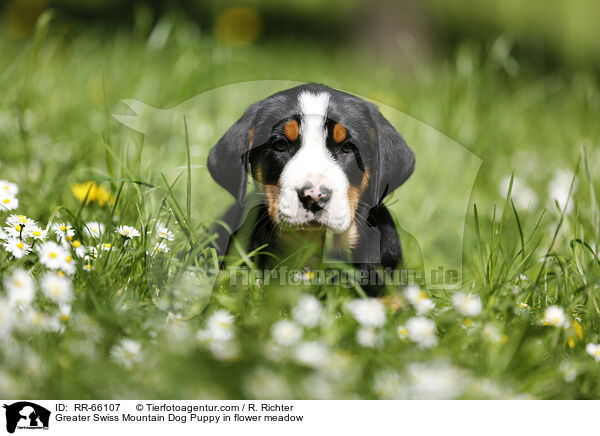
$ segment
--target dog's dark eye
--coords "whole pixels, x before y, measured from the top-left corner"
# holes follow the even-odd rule
[[[288,147],[288,142],[282,139],[279,139],[274,142],[273,142],[272,146],[275,150],[280,152],[287,151]]]
[[[354,148],[355,147],[353,143],[349,142],[345,142],[345,143],[341,145],[340,152],[345,153],[349,153],[353,152]]]

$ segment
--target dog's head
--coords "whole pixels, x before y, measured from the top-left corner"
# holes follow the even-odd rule
[[[245,205],[249,171],[265,196],[269,214],[274,222],[283,227],[300,228],[325,227],[337,233],[349,230],[361,203],[367,209],[379,204],[385,196],[402,184],[413,172],[415,160],[414,155],[402,137],[381,114],[375,105],[349,94],[322,85],[308,84],[277,93],[250,106],[236,123],[231,127],[211,150],[208,159],[208,168],[213,178],[234,196],[240,207]]]

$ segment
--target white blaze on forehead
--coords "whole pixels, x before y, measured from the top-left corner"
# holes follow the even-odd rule
[[[345,231],[350,224],[350,216],[347,193],[348,189],[348,181],[344,172],[328,149],[326,123],[329,100],[329,93],[314,94],[306,91],[300,94],[298,98],[298,104],[301,116],[300,129],[301,146],[299,150],[286,165],[281,175],[281,189],[278,216],[289,223],[297,225],[316,220],[336,231]],[[298,200],[297,190],[309,182],[316,186],[325,186],[332,191],[331,197],[322,213],[318,216],[304,209]]]
[[[297,176],[306,178],[307,180],[323,174],[334,164],[334,160],[326,145],[326,138],[327,134],[325,125],[327,112],[327,108],[329,103],[329,94],[325,93],[314,94],[306,91],[300,94],[298,100],[301,116],[300,134],[301,140],[301,148],[292,160],[297,162],[294,164]],[[316,180],[310,180],[314,183]]]
[[[323,144],[325,139],[325,123],[329,98],[329,94],[325,93],[315,94],[308,92],[302,92],[299,96],[299,105],[303,120],[301,127],[301,132],[303,135],[320,136],[323,140]],[[311,137],[311,139],[316,139],[318,138]]]

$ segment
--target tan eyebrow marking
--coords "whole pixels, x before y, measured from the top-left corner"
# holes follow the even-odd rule
[[[298,123],[297,121],[293,119],[286,123],[285,127],[284,128],[284,133],[288,140],[293,141],[294,141],[298,138],[299,134],[299,128]]]
[[[347,132],[346,128],[339,123],[336,123],[333,130],[333,138],[336,143],[341,143],[345,138],[346,140]]]

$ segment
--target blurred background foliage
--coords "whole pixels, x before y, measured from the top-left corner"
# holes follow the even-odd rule
[[[76,26],[99,26],[109,32],[134,26],[141,32],[149,32],[162,17],[177,14],[185,17],[204,31],[214,34],[220,42],[232,46],[283,39],[304,41],[310,39],[324,45],[337,46],[362,44],[390,62],[395,60],[391,54],[404,44],[414,45],[420,53],[428,57],[442,54],[462,41],[470,39],[478,41],[494,40],[500,33],[511,41],[519,55],[542,67],[565,64],[571,67],[591,66],[598,67],[600,63],[600,30],[596,24],[600,13],[600,3],[594,0],[551,0],[547,1],[491,0],[483,2],[464,0],[427,0],[419,2],[408,0],[376,0],[372,1],[350,0],[292,0],[284,2],[273,0],[215,0],[211,1],[191,0],[152,0],[147,2],[131,0],[6,0],[1,8],[3,29],[6,36],[17,39],[24,38],[32,33],[38,17],[46,10],[53,9],[64,26],[61,31],[71,35]]]
[[[446,359],[518,392],[542,398],[599,398],[597,364],[585,351],[585,342],[598,342],[600,315],[596,300],[600,286],[595,254],[579,260],[575,236],[600,247],[598,212],[593,181],[581,174],[574,193],[575,212],[567,216],[552,248],[558,252],[557,261],[549,261],[543,286],[534,281],[557,224],[564,219],[557,213],[549,183],[557,170],[572,171],[584,146],[590,169],[600,165],[600,84],[600,28],[596,25],[600,4],[591,0],[555,1],[421,1],[364,0],[223,1],[7,0],[0,7],[0,176],[19,184],[21,211],[45,224],[61,205],[72,211],[80,207],[70,188],[74,183],[96,180],[114,194],[120,186],[113,181],[133,175],[145,176],[148,163],[162,161],[158,152],[154,161],[140,159],[144,139],[120,125],[110,114],[130,114],[122,99],[136,99],[156,108],[172,108],[200,94],[227,84],[266,79],[319,82],[381,102],[427,124],[479,156],[483,162],[472,193],[464,239],[465,290],[481,295],[487,309],[471,331],[457,321],[456,312],[448,311],[450,295],[442,292],[432,296],[440,310],[441,347],[426,351],[397,341],[391,328],[385,352],[359,347],[353,340],[353,325],[324,329],[324,336],[352,353],[365,381],[379,368],[403,368],[417,360]],[[296,295],[277,295],[268,308],[260,288],[250,286],[252,294],[221,289],[214,301],[239,316],[245,359],[230,366],[212,360],[188,343],[197,324],[164,323],[165,315],[138,295],[147,293],[141,248],[123,269],[100,269],[96,275],[78,276],[79,306],[95,316],[67,341],[53,335],[24,342],[23,353],[35,348],[38,356],[58,356],[44,361],[43,374],[33,358],[14,359],[13,373],[25,382],[17,384],[27,395],[65,397],[261,397],[240,391],[240,381],[255,364],[265,364],[259,352],[273,322],[281,317],[280,307],[291,306]],[[232,93],[217,121],[191,124],[191,162],[201,165],[209,147],[246,107]],[[108,353],[119,337],[152,338],[161,331],[146,366],[132,375],[108,364]],[[513,192],[522,221],[508,220],[500,243],[494,239],[498,229],[492,218],[494,205],[502,204],[513,171],[532,191],[518,202],[519,189]],[[582,323],[582,337],[545,329],[539,324],[544,308],[558,302]],[[473,232],[472,203],[480,210],[481,235],[497,253],[499,270],[492,287],[482,271]],[[137,206],[147,193],[139,186],[126,185],[116,212],[119,222],[145,224]],[[536,261],[511,270],[522,227],[543,242],[534,248]],[[484,321],[495,323],[509,336],[508,347],[479,339]],[[344,380],[348,398],[375,396],[360,381]],[[107,208],[85,208],[85,219],[111,223],[114,218]],[[176,135],[181,149],[159,151],[178,163],[186,162],[182,128]],[[449,163],[444,155],[417,164],[432,172]],[[298,373],[292,365],[280,364],[276,373],[298,384]],[[201,203],[207,209],[225,208],[232,198],[217,196]],[[572,363],[579,372],[567,379],[560,367]],[[349,291],[328,305],[332,316]],[[531,313],[520,313],[516,301],[531,304]],[[405,321],[408,310],[393,311],[398,321]],[[465,397],[508,397],[502,392]],[[205,183],[194,187],[194,193],[213,189]],[[539,227],[536,223],[543,209],[548,209]],[[294,397],[314,397],[312,388],[306,393]]]

